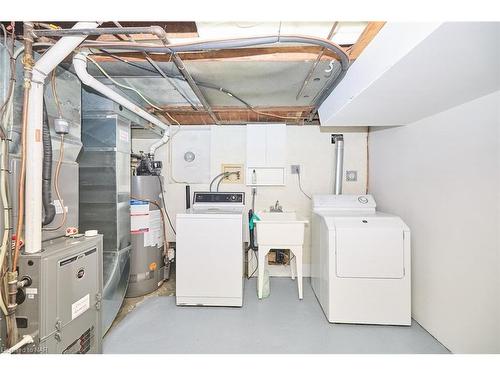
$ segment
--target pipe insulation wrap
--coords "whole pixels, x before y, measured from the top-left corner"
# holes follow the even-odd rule
[[[25,208],[25,253],[35,253],[41,250],[42,232],[42,190],[43,145],[42,143],[44,82],[49,73],[84,41],[85,36],[62,37],[55,45],[46,51],[34,65],[28,107],[26,143],[26,180],[25,187],[26,191]],[[95,28],[100,24],[96,22],[78,22],[73,28]]]
[[[73,58],[73,64],[76,74],[82,82],[84,84],[95,90],[106,97],[128,109],[147,121],[155,125],[164,131],[164,134],[162,138],[151,146],[151,154],[160,146],[168,141],[170,132],[170,124],[159,120],[159,119],[122,96],[104,84],[88,73],[87,68],[87,58],[85,53],[79,52]]]

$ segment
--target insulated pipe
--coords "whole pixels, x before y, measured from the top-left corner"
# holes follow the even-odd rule
[[[207,50],[215,50],[235,48],[240,48],[281,43],[291,43],[317,45],[333,52],[339,59],[343,70],[347,70],[349,66],[349,58],[345,51],[338,45],[333,42],[326,39],[314,37],[297,35],[283,35],[279,36],[246,37],[242,38],[213,40],[188,43],[170,44],[163,46],[146,45],[129,43],[111,43],[93,42],[85,43],[85,47],[97,47],[105,49],[110,49],[130,51],[143,51],[153,53],[170,53],[191,52]]]
[[[25,253],[35,253],[41,250],[42,234],[42,172],[43,152],[42,139],[44,81],[48,75],[61,62],[87,37],[83,36],[69,36],[60,39],[54,46],[47,50],[34,65],[28,108],[28,119],[26,139],[26,185],[25,214]],[[95,28],[100,24],[96,22],[79,22],[72,28],[76,29],[87,28]]]
[[[335,135],[331,137],[333,141],[336,145],[336,164],[335,173],[334,194],[337,195],[343,194],[342,193],[343,169],[344,147],[344,142],[343,135]]]
[[[168,141],[170,132],[169,131],[169,127],[170,123],[161,121],[156,117],[152,115],[129,100],[125,98],[104,84],[88,73],[87,68],[87,58],[85,53],[81,52],[74,55],[73,60],[73,66],[77,75],[84,85],[85,84],[111,100],[121,105],[146,120],[160,128],[164,131],[163,136],[158,142],[156,142],[151,146],[150,151],[153,154],[158,147],[164,144]]]

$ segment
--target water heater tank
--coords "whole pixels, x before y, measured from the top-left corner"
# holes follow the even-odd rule
[[[132,176],[130,209],[131,215],[131,241],[132,245],[131,254],[131,266],[129,284],[126,297],[137,297],[151,292],[157,289],[162,283],[166,277],[164,257],[164,229],[160,211],[161,203],[161,193],[160,182],[161,176],[151,175],[145,175],[141,176]]]

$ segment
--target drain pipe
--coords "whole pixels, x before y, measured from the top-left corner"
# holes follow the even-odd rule
[[[26,140],[26,162],[27,168],[26,172],[25,237],[25,253],[35,253],[41,250],[42,232],[42,225],[41,221],[42,215],[42,172],[43,150],[42,142],[44,82],[48,75],[84,40],[87,36],[70,36],[62,38],[42,56],[35,64],[33,68],[28,108],[28,118]],[[100,24],[96,22],[79,22],[72,28],[76,29],[87,28],[95,28]]]
[[[161,121],[156,117],[152,115],[129,100],[120,95],[109,87],[104,84],[88,73],[87,68],[87,53],[79,52],[73,56],[73,66],[77,75],[82,82],[82,83],[100,93],[111,100],[121,105],[147,121],[155,125],[164,131],[163,136],[160,140],[154,143],[150,148],[150,153],[154,155],[155,150],[168,141],[170,133],[170,123]]]
[[[342,134],[332,134],[332,141],[336,146],[336,164],[335,171],[334,194],[338,195],[342,194],[343,170],[344,148],[344,140]]]
[[[164,144],[168,142],[169,138],[169,131],[165,130],[164,133],[163,137],[159,140],[151,145],[150,148],[150,154],[152,154],[154,156],[156,149],[157,149]]]

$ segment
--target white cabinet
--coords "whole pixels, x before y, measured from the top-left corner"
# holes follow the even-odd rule
[[[286,124],[248,124],[246,130],[247,139],[246,166],[246,179],[247,185],[268,185],[281,186],[285,184],[286,148]]]

